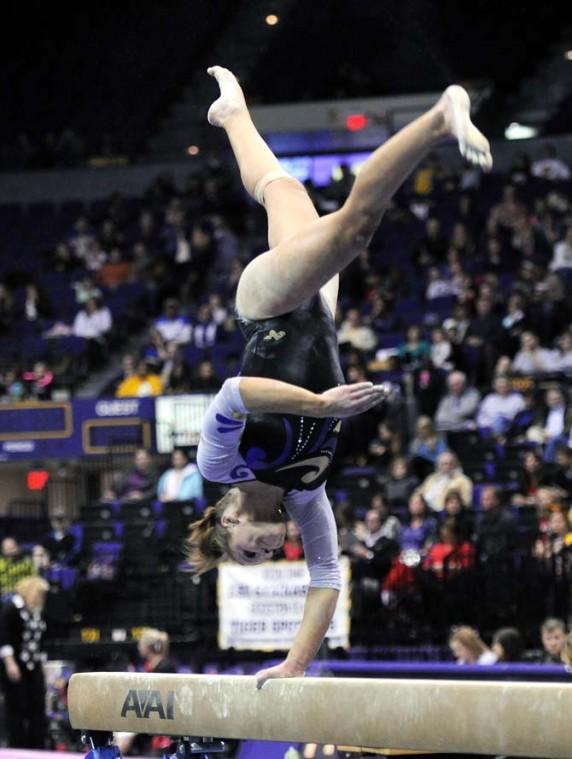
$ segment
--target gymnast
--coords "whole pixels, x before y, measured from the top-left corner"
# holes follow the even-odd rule
[[[429,151],[450,139],[455,139],[464,158],[488,171],[493,165],[488,141],[470,120],[470,98],[460,86],[447,87],[437,104],[384,143],[365,162],[343,207],[321,219],[302,185],[285,172],[252,123],[240,84],[229,70],[215,65],[207,71],[219,84],[220,95],[209,108],[208,122],[226,131],[247,192],[265,207],[268,219],[269,250],[254,258],[246,267],[237,286],[236,299],[237,320],[246,340],[239,377],[228,378],[207,411],[196,458],[203,477],[232,487],[192,525],[187,544],[188,559],[198,573],[209,570],[224,558],[243,564],[257,564],[269,559],[284,542],[286,517],[295,520],[301,532],[310,579],[301,625],[286,659],[277,666],[260,671],[256,677],[259,688],[269,678],[301,676],[317,652],[330,625],[341,584],[335,520],[325,490],[342,418],[365,412],[386,396],[386,388],[368,383],[346,384],[340,367],[334,319],[338,290],[338,273],[367,247],[394,193]]]

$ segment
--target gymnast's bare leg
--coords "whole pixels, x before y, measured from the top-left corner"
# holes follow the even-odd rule
[[[256,129],[250,117],[241,87],[232,73],[216,65],[207,71],[217,79],[221,93],[209,110],[209,123],[225,129],[238,164],[245,189],[266,207],[269,226],[269,250],[255,258],[246,268],[238,285],[236,301],[238,312],[249,319],[260,319],[275,316],[291,311],[308,298],[321,290],[331,309],[335,310],[338,273],[367,247],[393,195],[430,150],[450,139],[457,140],[461,153],[470,161],[488,170],[493,166],[489,142],[470,120],[470,100],[465,90],[457,85],[447,88],[435,106],[401,130],[374,152],[362,167],[350,194],[342,208],[326,217],[319,217],[302,185],[284,172],[276,158]]]

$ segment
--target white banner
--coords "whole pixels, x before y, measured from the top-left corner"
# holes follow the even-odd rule
[[[285,560],[247,567],[225,561],[219,566],[218,575],[219,645],[221,649],[256,650],[268,651],[289,649],[302,619],[305,598],[309,580],[308,570],[305,561],[290,562]],[[330,647],[349,647],[350,615],[350,568],[348,558],[341,557],[342,587],[334,616],[327,635]]]

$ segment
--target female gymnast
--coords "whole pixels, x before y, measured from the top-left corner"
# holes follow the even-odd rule
[[[464,158],[488,170],[493,165],[488,141],[470,120],[470,100],[464,88],[449,86],[434,107],[401,130],[373,153],[364,164],[343,207],[320,219],[303,186],[285,171],[253,125],[240,84],[230,71],[217,65],[207,70],[219,85],[220,95],[207,112],[210,124],[225,128],[247,192],[265,207],[268,219],[269,250],[252,260],[241,275],[236,294],[237,318],[246,339],[240,376],[227,380],[207,411],[197,455],[198,468],[206,479],[232,486],[217,504],[206,509],[202,518],[191,526],[187,552],[197,573],[211,569],[223,558],[252,565],[268,560],[284,541],[286,514],[299,525],[311,579],[301,625],[285,661],[256,675],[259,688],[269,678],[301,676],[317,652],[332,619],[340,586],[336,526],[325,488],[342,418],[366,411],[385,397],[385,388],[368,383],[345,385],[339,362],[334,318],[338,289],[338,273],[367,247],[394,193],[429,151],[450,138],[456,139]]]

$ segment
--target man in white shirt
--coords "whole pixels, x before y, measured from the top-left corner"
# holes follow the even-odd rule
[[[188,343],[191,338],[191,326],[188,318],[180,313],[180,308],[178,302],[174,299],[167,299],[164,304],[164,311],[162,316],[155,320],[154,326],[166,342],[174,342],[178,344]]]
[[[74,320],[72,330],[73,336],[97,340],[103,338],[110,331],[112,324],[112,317],[109,308],[102,305],[98,299],[94,298],[90,298],[85,304],[84,308],[77,313]]]
[[[556,243],[554,247],[553,257],[549,267],[551,271],[557,271],[564,268],[572,268],[572,226],[567,228],[564,239]]]
[[[473,387],[468,387],[466,375],[459,371],[453,371],[447,379],[448,392],[442,398],[437,409],[435,420],[437,429],[441,431],[457,431],[475,428],[474,418],[479,404],[480,396],[478,391]]]
[[[477,416],[477,427],[482,428],[492,429],[495,434],[504,434],[517,413],[524,408],[524,399],[520,393],[512,391],[509,379],[503,376],[499,376],[494,380],[493,391],[484,398],[479,408]]]

